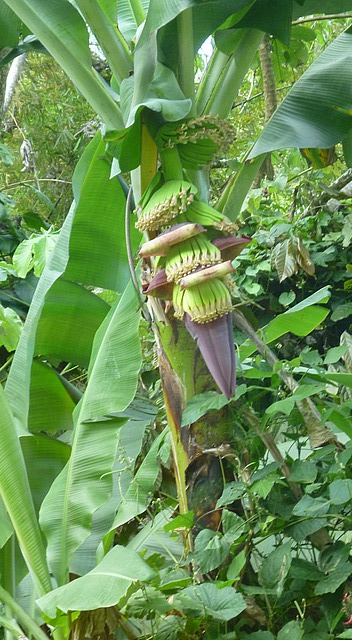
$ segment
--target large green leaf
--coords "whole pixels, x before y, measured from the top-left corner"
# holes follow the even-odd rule
[[[351,4],[350,0],[305,0],[304,3],[295,0],[293,8],[293,19],[303,16],[318,14],[335,14],[345,12],[349,12],[351,9]]]
[[[85,574],[96,566],[97,556],[97,550],[104,536],[109,532],[116,513],[116,510],[123,500],[133,479],[133,473],[136,460],[141,451],[147,427],[150,423],[152,416],[144,415],[144,419],[134,420],[128,420],[121,428],[118,433],[118,442],[117,455],[113,467],[113,488],[110,500],[106,503],[93,514],[91,534],[77,550],[73,555],[70,565],[73,572],[79,575]]]
[[[140,82],[137,82],[139,78],[132,76],[123,81],[121,85],[121,106],[125,120],[129,127],[133,123],[140,109],[144,106],[153,111],[160,112],[167,121],[176,121],[185,117],[188,113],[191,107],[191,101],[185,97],[180,88],[173,72],[161,63],[157,63],[149,80],[146,72],[141,74]],[[149,51],[144,52],[144,49],[142,59],[150,57]]]
[[[115,129],[122,128],[122,123],[119,108],[112,93],[102,80],[91,64],[88,31],[84,22],[77,10],[68,0],[19,0],[5,0],[6,3],[32,31],[51,54],[57,61],[108,127]]]
[[[53,283],[60,277],[66,266],[68,258],[68,245],[74,213],[74,207],[72,207],[61,230],[60,236],[36,288],[23,330],[9,374],[6,386],[6,391],[11,407],[18,432],[26,432],[29,405],[30,377],[36,332],[46,295]],[[20,388],[22,393],[17,393]]]
[[[66,277],[91,285],[96,283],[104,287],[117,286],[116,273],[122,285],[127,276],[127,267],[123,257],[124,235],[120,227],[115,221],[117,214],[112,201],[113,196],[121,198],[120,186],[111,187],[109,181],[109,164],[100,158],[104,148],[100,133],[92,140],[78,164],[73,179],[76,201],[65,221],[58,240],[37,286],[10,372],[7,384],[7,391],[18,429],[23,432],[26,428],[28,409],[31,366],[38,323],[40,318],[40,330],[36,343],[37,353],[54,356],[60,360],[72,360],[84,366],[88,365],[92,342],[95,332],[109,310],[109,306],[91,292],[79,285],[60,278],[69,263]],[[101,218],[98,212],[100,199],[104,202],[105,211]],[[115,260],[107,260],[105,246],[109,246],[109,255],[115,255]],[[105,200],[104,189],[110,193],[110,200]],[[112,208],[112,213],[107,212],[109,203]],[[109,270],[105,267],[107,261]]]
[[[28,421],[28,426],[31,432],[41,431],[54,432],[73,428],[72,412],[76,404],[62,383],[59,376],[56,372],[49,364],[35,360],[33,360],[32,369],[30,393],[30,403]]]
[[[133,7],[139,3],[131,2],[128,0],[119,0],[118,3],[118,13],[117,11],[118,26],[121,32],[128,43],[130,43],[135,36],[137,27],[144,19],[149,7],[149,0],[141,0],[140,4],[144,11],[144,17],[135,11]]]
[[[133,287],[129,285],[117,305],[111,311],[96,336],[93,348],[87,388],[75,412],[76,423],[73,435],[71,458],[61,474],[57,477],[43,503],[40,515],[40,522],[48,542],[48,556],[50,564],[59,584],[63,584],[66,580],[71,555],[89,535],[92,527],[92,514],[109,499],[112,488],[112,478],[111,474],[115,460],[119,428],[127,421],[124,417],[110,419],[105,416],[122,413],[133,399],[137,385],[137,379],[141,361],[138,333],[139,317],[138,305]]]
[[[116,453],[117,433],[125,420],[116,418],[93,423],[78,423],[75,428],[73,436],[71,457],[63,470],[53,483],[50,490],[44,499],[40,512],[40,521],[41,527],[47,539],[47,556],[52,571],[59,585],[64,584],[67,579],[70,557],[79,546],[90,534],[92,525],[92,514],[108,500],[111,492],[111,472]]]
[[[20,35],[21,27],[21,22],[14,12],[10,8],[3,0],[0,0],[0,49],[7,47],[15,47],[18,43]]]
[[[89,166],[86,161],[78,165],[74,186],[77,194],[79,193],[79,202],[73,224],[69,247],[70,257],[65,274],[66,279],[76,280],[82,283],[119,291],[123,290],[129,279],[129,272],[125,236],[125,208],[126,200],[118,178],[110,179],[110,165],[104,157],[106,143],[99,134],[90,146],[93,153],[88,156]],[[142,235],[135,228],[132,219],[131,230],[132,252],[136,252]],[[84,177],[79,190],[78,181],[83,171]]]
[[[176,538],[174,534],[165,531],[165,527],[170,523],[174,510],[169,507],[160,512],[150,521],[142,526],[141,530],[130,540],[127,547],[144,554],[147,557],[156,553],[165,557],[169,566],[175,567],[175,560],[180,561],[184,553],[184,546],[180,538]]]
[[[109,311],[109,305],[100,298],[80,285],[61,278],[55,282],[46,296],[44,307],[38,324],[35,348],[35,354],[73,363],[86,368],[89,362],[90,354],[95,333]]]
[[[336,39],[309,68],[297,82],[274,114],[257,141],[248,157],[252,158],[262,153],[289,147],[314,148],[326,148],[331,147],[344,138],[352,128],[351,94],[352,78],[352,27]]]
[[[88,376],[88,386],[82,399],[79,414],[80,421],[87,421],[122,412],[126,409],[133,399],[137,390],[138,375],[141,364],[141,351],[139,339],[140,304],[133,287],[130,282],[121,298],[115,303],[95,336]]]
[[[149,581],[155,577],[155,571],[134,551],[123,546],[116,545],[92,571],[80,578],[51,592],[37,601],[39,606],[49,618],[54,619],[57,609],[64,612],[73,611],[84,611],[117,605],[126,594],[131,585],[140,581]]]
[[[316,305],[317,302],[326,302],[330,295],[329,287],[324,287],[290,309],[284,313],[278,315],[262,329],[258,332],[261,338],[266,344],[268,344],[288,332],[298,336],[303,336],[307,335],[323,322],[330,310]],[[247,340],[239,347],[240,359],[243,360],[251,355],[256,349],[252,342]]]
[[[21,549],[28,566],[31,570],[39,592],[43,594],[51,589],[51,582],[45,558],[45,553],[30,490],[24,461],[18,436],[14,424],[13,417],[4,392],[0,384],[0,439],[1,443],[0,452],[0,495],[5,505],[12,522]]]
[[[4,346],[6,350],[10,352],[15,350],[17,346],[22,330],[22,322],[18,314],[10,307],[4,307],[0,303],[0,346]]]
[[[291,28],[293,0],[263,0],[257,0],[238,24],[239,27],[255,28],[267,33],[271,34],[285,43],[289,44]]]
[[[174,601],[175,607],[191,615],[210,617],[220,621],[228,621],[237,616],[247,607],[246,603],[242,595],[238,593],[231,587],[225,587],[218,589],[216,585],[212,583],[205,583],[203,584],[188,587],[175,596]]]
[[[35,508],[37,513],[44,498],[56,476],[58,476],[69,459],[71,449],[70,446],[54,438],[42,434],[33,436],[25,436],[20,439],[21,446],[26,466],[28,479]]]
[[[145,25],[137,46],[142,46],[151,36],[152,33],[173,20],[183,11],[190,8],[194,8],[194,14],[196,18],[195,23],[198,23],[195,30],[202,29],[202,35],[197,37],[199,47],[202,41],[208,36],[231,15],[246,7],[250,7],[253,3],[253,0],[151,0]],[[206,9],[206,14],[204,17],[201,10]]]

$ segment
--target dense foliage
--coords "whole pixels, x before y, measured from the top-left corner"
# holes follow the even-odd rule
[[[1,189],[0,270],[1,421],[0,484],[0,621],[7,639],[24,637],[131,639],[326,640],[352,637],[351,547],[352,445],[352,282],[350,261],[352,238],[351,116],[340,106],[349,100],[351,34],[348,18],[305,21],[317,8],[311,0],[284,9],[282,22],[258,0],[216,4],[204,2],[151,3],[143,31],[141,27],[149,2],[119,2],[117,31],[113,2],[96,2],[92,14],[84,0],[75,2],[82,15],[67,0],[56,0],[43,28],[40,10],[47,11],[42,0],[5,2],[0,7],[11,37],[4,54],[31,30],[66,71],[90,105],[78,94],[48,54],[29,53],[10,113],[5,115],[0,151],[4,167]],[[197,336],[207,367],[183,323],[183,307],[176,322],[169,299],[177,310],[180,280],[162,282],[161,301],[134,291],[151,287],[154,275],[171,269],[177,250],[153,260],[147,250],[161,228],[154,216],[166,208],[160,194],[171,186],[175,193],[196,193],[196,212],[214,243],[219,230],[208,221],[229,225],[220,229],[223,240],[235,226],[246,239],[232,262],[235,272],[223,280],[231,289],[237,369],[237,391],[219,394],[217,369]],[[272,68],[279,108],[263,132],[267,99],[263,58],[257,53],[264,32],[270,34]],[[214,120],[193,120],[201,114],[226,120],[226,136],[236,139],[216,147],[206,133],[171,147],[170,139]],[[88,30],[100,43],[99,61],[87,62]],[[193,51],[212,33],[214,51],[196,54],[195,84]],[[190,219],[193,202],[186,202],[172,221],[200,223]],[[140,216],[137,230],[131,202],[130,184]],[[291,124],[295,142],[278,143]],[[253,181],[269,151],[272,163]],[[18,153],[23,140],[28,140],[27,161]],[[70,24],[57,47],[56,30]],[[349,8],[343,1],[333,8],[341,13]],[[141,221],[152,212],[151,230]],[[305,139],[294,122],[304,121]],[[186,313],[195,316],[190,295]],[[19,49],[34,48],[30,38]],[[303,96],[309,95],[310,108],[305,110]],[[319,8],[329,14],[333,2]],[[101,82],[97,67],[111,87]]]

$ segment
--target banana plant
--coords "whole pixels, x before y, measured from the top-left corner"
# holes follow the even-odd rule
[[[57,61],[102,120],[102,129],[88,146],[73,175],[73,204],[36,290],[1,400],[1,440],[9,444],[1,460],[0,484],[4,517],[2,582],[8,595],[6,606],[33,637],[40,637],[40,628],[13,605],[15,536],[28,569],[43,617],[56,639],[67,638],[73,625],[71,611],[92,610],[119,604],[137,581],[148,581],[155,575],[134,549],[111,548],[115,529],[145,510],[158,478],[158,455],[165,433],[148,454],[134,479],[128,476],[124,500],[112,476],[118,469],[118,451],[129,446],[128,434],[139,442],[132,457],[137,458],[146,426],[154,417],[148,406],[134,407],[140,366],[139,329],[141,310],[154,329],[181,513],[187,513],[195,498],[186,490],[191,452],[186,439],[194,439],[196,455],[207,457],[203,449],[226,438],[220,427],[204,442],[198,424],[181,427],[183,410],[195,394],[217,387],[228,400],[235,395],[235,362],[231,311],[232,261],[251,239],[237,234],[236,221],[245,197],[266,153],[283,144],[302,144],[295,132],[282,144],[279,132],[285,132],[298,99],[283,104],[267,128],[275,127],[275,142],[268,143],[265,132],[252,151],[252,158],[230,180],[218,204],[209,205],[208,172],[213,158],[224,153],[233,134],[227,119],[242,82],[265,32],[288,42],[292,19],[316,11],[314,0],[295,2],[252,0],[120,0],[76,0],[74,4],[66,0],[4,0],[0,8],[12,26],[11,34],[31,31]],[[301,97],[317,92],[315,78],[329,105],[351,78],[351,70],[344,60],[351,50],[351,34],[349,30],[337,40],[331,57],[303,80]],[[330,119],[321,124],[321,111],[327,104],[316,99],[314,112],[303,111],[306,135],[303,147],[323,146],[320,134],[330,128]],[[87,370],[87,384],[83,393],[54,370],[59,361]],[[91,66],[89,46],[93,36],[113,72],[108,86]],[[213,34],[215,49],[200,81],[195,82],[194,59],[203,41]],[[344,107],[346,88],[335,110],[335,141],[348,135],[352,127],[349,112]],[[31,468],[39,459],[45,472],[54,469],[37,493]],[[326,91],[332,75],[323,73],[334,59],[334,96]],[[133,637],[123,618],[119,620],[126,637]],[[330,2],[320,2],[318,11],[330,10]],[[59,441],[49,435],[64,431],[67,436]],[[121,177],[130,172],[130,191]],[[109,592],[100,593],[102,575]],[[193,542],[186,535],[184,546],[189,551]],[[70,572],[82,576],[70,584]],[[110,299],[97,294],[96,290],[109,292]],[[334,10],[347,8],[342,0]]]

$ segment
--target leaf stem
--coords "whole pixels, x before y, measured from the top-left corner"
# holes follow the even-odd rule
[[[244,77],[246,74],[264,34],[260,31],[255,29],[244,29],[241,37],[235,50],[232,54],[226,68],[215,86],[211,96],[203,112],[209,114],[218,115],[223,118],[228,117]]]
[[[115,25],[110,20],[98,2],[90,0],[76,0],[77,5],[96,37],[108,61],[116,80],[120,83],[124,78],[128,77],[129,73],[133,66],[127,44],[123,37]]]
[[[5,634],[4,636],[5,640],[11,640],[15,637],[18,640],[21,638],[24,640],[22,631],[14,619],[8,619],[7,617],[0,615],[0,629],[2,626],[5,630]]]
[[[172,148],[164,148],[160,153],[160,157],[165,181],[172,180],[183,180],[183,170],[177,147]]]
[[[145,13],[142,4],[140,0],[129,0],[129,3],[135,20],[138,26],[145,20]]]
[[[195,94],[194,71],[194,57],[193,52],[194,48],[193,43],[193,12],[192,8],[188,8],[180,13],[177,18],[178,48],[178,78],[179,84],[186,98],[192,99],[192,106],[189,115],[195,115]]]
[[[36,640],[48,640],[47,636],[40,628],[35,622],[26,612],[11,595],[8,591],[6,591],[0,584],[0,599],[5,605],[11,609],[13,613],[17,616],[21,623]]]

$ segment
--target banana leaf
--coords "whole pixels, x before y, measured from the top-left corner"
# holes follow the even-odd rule
[[[151,0],[147,17],[138,45],[141,46],[150,39],[152,33],[170,22],[186,9],[194,8],[194,21],[195,39],[198,48],[205,39],[231,15],[253,5],[255,0],[174,0],[171,2],[168,0]]]
[[[15,47],[18,43],[20,35],[21,29],[21,21],[17,16],[3,0],[0,0],[0,49],[7,47]]]
[[[62,383],[60,377],[52,367],[47,363],[34,360],[32,366],[32,371],[30,393],[30,403],[28,421],[28,427],[31,432],[36,432],[41,431],[48,432],[65,431],[73,428],[72,412],[75,406],[74,401]]]
[[[112,474],[113,486],[111,498],[101,507],[93,513],[91,534],[73,554],[70,564],[71,571],[79,575],[83,575],[95,567],[97,560],[97,551],[104,537],[110,530],[118,507],[123,501],[133,479],[134,468],[137,458],[141,452],[147,428],[153,416],[146,414],[141,413],[138,420],[128,420],[118,432],[118,440],[117,455],[113,467]]]
[[[293,20],[303,16],[318,14],[334,14],[348,12],[351,10],[351,4],[350,0],[304,0],[304,2],[295,0],[293,8]]]
[[[109,305],[93,293],[80,285],[61,278],[55,282],[46,296],[45,302],[38,325],[35,346],[35,355],[45,356],[54,361],[66,361],[87,368],[89,361],[94,335],[109,311]]]
[[[110,164],[104,157],[106,144],[99,132],[96,137],[90,144],[91,150],[87,151],[87,157],[78,163],[74,178],[74,185],[75,197],[79,196],[79,204],[76,211],[71,234],[69,249],[70,258],[65,273],[65,279],[75,280],[81,283],[114,290],[121,292],[125,287],[129,279],[129,270],[124,227],[125,223],[125,207],[126,199],[120,183],[117,178],[110,179]],[[131,225],[131,244],[132,254],[136,252],[142,235]]]
[[[6,388],[19,432],[26,433],[29,404],[30,379],[33,354],[46,355],[60,361],[65,360],[74,362],[84,367],[88,366],[94,334],[109,311],[109,305],[79,283],[107,288],[117,288],[121,291],[127,282],[129,273],[122,219],[118,217],[124,209],[125,197],[118,179],[109,180],[110,166],[103,157],[105,144],[99,133],[88,146],[78,164],[73,179],[76,200],[65,221],[58,240],[37,286],[20,341],[10,371]],[[136,233],[132,235],[132,250],[136,250],[141,234]],[[75,279],[79,282],[70,282]]]
[[[112,489],[112,471],[115,460],[119,430],[127,418],[112,416],[125,410],[132,400],[135,394],[141,359],[138,334],[140,313],[134,289],[130,284],[115,307],[113,307],[95,338],[89,372],[87,389],[75,411],[75,425],[72,441],[72,454],[66,466],[54,482],[42,505],[40,513],[40,522],[48,543],[47,551],[49,563],[59,585],[66,582],[71,555],[90,534],[92,526],[92,514],[109,499]]]
[[[290,147],[311,148],[330,148],[345,138],[352,128],[352,28],[349,28],[330,45],[309,68],[297,82],[278,108],[259,137],[248,158],[253,158],[260,154],[271,151]]]
[[[91,572],[55,590],[36,601],[39,606],[50,619],[54,619],[57,609],[64,612],[73,611],[87,611],[115,605],[125,596],[132,585],[141,581],[149,581],[155,577],[155,572],[139,555],[135,550],[116,545]]]
[[[71,450],[70,446],[58,440],[43,434],[39,434],[34,436],[25,436],[20,439],[21,446],[26,466],[28,479],[35,509],[37,513],[43,500],[56,476],[58,476],[67,462],[69,458]]]

